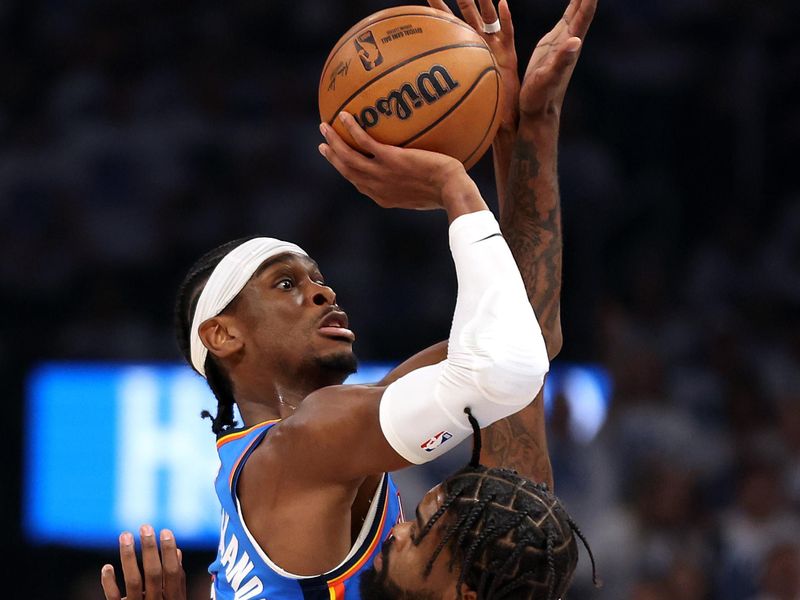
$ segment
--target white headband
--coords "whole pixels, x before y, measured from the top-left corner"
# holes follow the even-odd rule
[[[268,259],[281,254],[289,252],[307,256],[306,252],[295,244],[272,238],[254,238],[243,243],[227,254],[214,269],[198,299],[190,331],[191,362],[200,375],[206,376],[204,366],[208,351],[199,337],[199,327],[204,321],[217,315],[229,304],[244,287],[259,267]]]

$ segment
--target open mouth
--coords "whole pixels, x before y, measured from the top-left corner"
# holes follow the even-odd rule
[[[321,320],[319,327],[319,332],[326,337],[350,343],[355,342],[355,335],[348,327],[348,319],[345,313],[337,311],[332,311]]]

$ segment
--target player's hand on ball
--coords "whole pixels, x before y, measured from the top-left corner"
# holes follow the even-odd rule
[[[177,548],[175,538],[169,530],[162,530],[160,535],[161,551],[160,557],[153,527],[146,525],[140,529],[144,581],[138,565],[132,533],[126,532],[120,535],[120,556],[124,577],[126,595],[123,599],[116,581],[113,565],[108,564],[103,567],[101,573],[101,582],[106,600],[151,600],[186,600],[187,592],[181,551]]]
[[[552,116],[559,117],[567,88],[581,49],[583,41],[594,16],[598,0],[570,0],[565,12],[555,27],[539,41],[532,55],[523,78],[520,94],[520,113],[529,116]]]
[[[320,153],[331,163],[338,172],[348,180],[362,193],[368,196],[381,207],[426,210],[444,208],[444,187],[470,181],[461,162],[447,155],[416,149],[406,149],[379,143],[363,130],[350,114],[342,112],[338,117],[363,153],[351,148],[326,122],[319,125],[326,142],[319,146]]]
[[[509,7],[508,0],[500,0],[496,9],[492,0],[456,0],[463,19],[478,33],[492,50],[502,78],[504,103],[501,119],[500,129],[516,133],[519,115],[519,99],[520,83],[518,71],[518,61],[514,41],[514,27]],[[453,14],[444,0],[428,0],[428,4],[433,8]],[[495,33],[486,33],[483,25],[498,22],[501,29]]]

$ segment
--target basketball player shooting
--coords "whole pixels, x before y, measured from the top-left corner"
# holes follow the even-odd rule
[[[509,103],[494,149],[499,181],[504,179],[502,157],[507,156],[508,187],[502,188],[499,227],[461,164],[445,155],[378,145],[346,114],[342,123],[372,159],[353,151],[325,124],[321,152],[344,176],[381,206],[446,210],[450,224],[450,242],[460,287],[450,339],[416,355],[374,386],[339,386],[355,366],[352,332],[331,288],[326,286],[317,266],[298,246],[265,238],[227,244],[202,258],[184,281],[177,316],[186,357],[207,380],[220,401],[213,422],[223,465],[216,487],[224,510],[219,554],[211,568],[216,598],[359,598],[359,581],[366,572],[364,598],[555,597],[567,587],[574,563],[567,549],[575,546],[548,533],[524,535],[510,555],[501,538],[489,535],[483,523],[498,492],[473,476],[435,488],[421,503],[416,521],[399,525],[381,552],[400,511],[393,484],[385,472],[433,459],[469,435],[475,422],[486,427],[486,464],[512,467],[530,479],[551,483],[541,398],[530,403],[561,343],[559,309],[561,249],[560,216],[556,174],[556,144],[563,96],[595,8],[595,0],[572,0],[559,24],[537,45],[520,88],[518,105]],[[142,586],[131,543],[121,549],[129,599],[141,598]],[[490,3],[459,2],[466,21],[479,17],[490,33],[499,17]],[[483,568],[498,551],[509,562],[497,580]],[[111,567],[102,570],[107,599],[120,598]],[[505,38],[506,63],[500,65],[517,77],[512,35]],[[563,560],[548,552],[526,553],[537,545],[565,547]],[[145,561],[147,589],[159,588],[153,562]],[[500,30],[512,28],[508,5],[500,2]],[[237,403],[247,428],[233,429],[232,403]],[[507,520],[503,537],[526,521],[524,513]],[[524,577],[518,567],[523,558],[539,564]],[[493,481],[504,478],[475,464]],[[514,480],[511,485],[534,485]]]

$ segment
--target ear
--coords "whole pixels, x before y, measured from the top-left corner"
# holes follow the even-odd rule
[[[461,583],[461,598],[464,600],[477,600],[477,593],[469,588],[466,583]]]
[[[466,583],[461,583],[461,600],[477,600],[477,593],[469,588]],[[447,592],[442,596],[443,600],[457,600],[458,596],[455,587],[451,584],[447,586]]]
[[[219,358],[226,358],[241,350],[244,346],[244,341],[241,330],[232,317],[225,315],[218,315],[207,320],[202,323],[199,328],[199,336],[202,342],[209,352]]]

